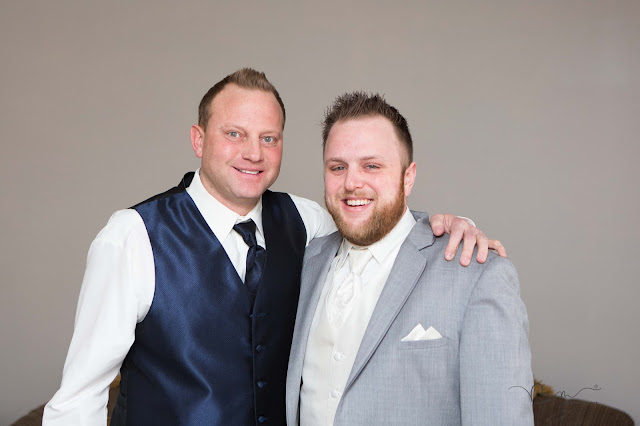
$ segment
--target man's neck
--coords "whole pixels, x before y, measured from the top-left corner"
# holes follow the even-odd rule
[[[254,200],[249,200],[245,203],[234,203],[229,200],[224,198],[201,178],[199,168],[194,177],[194,181],[202,187],[206,191],[208,195],[215,199],[218,203],[235,213],[243,217],[248,215],[261,201],[261,197]]]

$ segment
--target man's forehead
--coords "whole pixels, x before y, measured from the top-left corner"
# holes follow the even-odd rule
[[[350,118],[338,121],[332,127],[328,135],[326,147],[330,146],[333,148],[339,147],[348,142],[371,142],[373,146],[375,143],[384,145],[389,144],[400,143],[392,123],[387,118],[380,116],[363,116],[365,117]]]
[[[323,156],[325,162],[334,160],[340,161],[340,151],[352,143],[358,144],[361,150],[356,153],[359,161],[377,158],[390,160],[395,157],[396,153],[400,156],[401,161],[408,161],[407,149],[398,136],[395,128],[389,119],[381,115],[368,115],[340,120],[334,124],[329,133]]]
[[[260,89],[246,88],[230,83],[219,93],[211,100],[210,111],[210,118],[215,118],[216,114],[230,114],[234,113],[243,114],[251,114],[245,119],[258,118],[277,118],[282,126],[283,114],[281,107],[273,93]]]
[[[271,92],[255,88],[245,88],[232,83],[230,83],[223,88],[218,94],[211,99],[211,107],[214,108],[223,106],[227,104],[233,104],[237,103],[240,104],[248,100],[255,100],[269,104],[274,103],[279,106],[276,98]]]

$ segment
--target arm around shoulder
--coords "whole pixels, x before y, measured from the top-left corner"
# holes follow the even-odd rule
[[[322,237],[331,234],[337,230],[333,220],[327,211],[317,203],[311,200],[289,194],[299,213],[305,226],[307,233],[307,239],[306,244],[308,245],[312,239]]]

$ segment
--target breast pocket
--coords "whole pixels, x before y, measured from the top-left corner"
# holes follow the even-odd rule
[[[454,341],[444,336],[439,339],[411,341],[397,341],[396,355],[398,359],[399,368],[406,377],[416,377],[419,381],[428,380],[439,380],[440,384],[458,377],[455,373],[455,367],[457,360]]]

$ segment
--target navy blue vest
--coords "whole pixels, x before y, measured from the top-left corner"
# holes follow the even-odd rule
[[[285,424],[285,380],[299,293],[299,280],[307,233],[298,212],[289,195],[267,191],[263,196],[263,225],[267,249],[266,266],[252,312],[247,290],[225,252],[185,190],[194,175],[190,172],[179,186],[133,207],[142,217],[150,239],[155,265],[155,291],[152,304],[146,318],[136,326],[135,340],[121,368],[121,390],[112,419],[112,425],[220,425]]]

